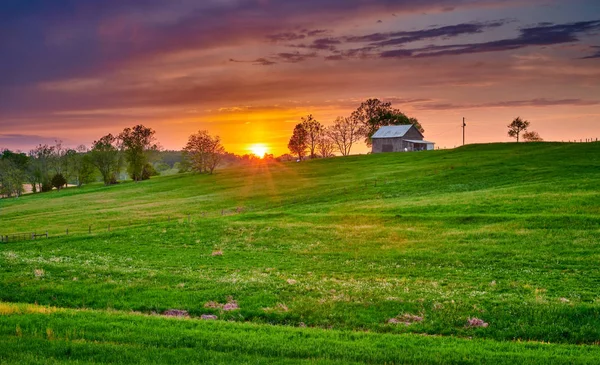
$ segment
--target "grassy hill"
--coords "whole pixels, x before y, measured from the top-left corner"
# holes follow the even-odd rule
[[[360,156],[222,170],[213,176],[179,175],[108,187],[97,185],[0,201],[0,234],[47,231],[51,238],[0,245],[0,344],[0,361],[30,363],[71,361],[174,363],[205,360],[212,362],[350,363],[368,361],[374,363],[594,363],[600,356],[600,189],[600,144],[531,143],[472,145],[454,150]],[[191,318],[180,320],[161,316],[168,308],[188,311]],[[481,319],[488,327],[468,326],[471,318]],[[200,321],[202,315],[218,315],[219,321]],[[240,309],[224,311],[226,302]]]

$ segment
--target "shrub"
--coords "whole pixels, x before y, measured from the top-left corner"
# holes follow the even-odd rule
[[[54,175],[51,181],[51,187],[55,187],[56,189],[60,191],[61,188],[67,184],[67,180],[66,179],[61,173]]]

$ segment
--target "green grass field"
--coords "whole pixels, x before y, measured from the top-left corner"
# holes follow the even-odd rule
[[[474,145],[453,150],[361,156],[220,170],[215,176],[184,174],[108,187],[96,185],[0,201],[0,234],[48,231],[50,238],[0,245],[0,363],[257,363],[539,363],[599,363],[600,351],[600,144],[529,143]],[[160,314],[169,309],[186,310],[191,318],[168,318]],[[487,327],[468,326],[470,318],[481,319]],[[217,315],[218,321],[201,321],[201,315]],[[228,302],[235,310],[222,308]]]

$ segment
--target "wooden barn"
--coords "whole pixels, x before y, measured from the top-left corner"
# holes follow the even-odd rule
[[[372,153],[393,152],[403,152],[429,150],[433,150],[435,146],[435,143],[424,140],[424,136],[413,124],[407,125],[383,126],[372,136]]]

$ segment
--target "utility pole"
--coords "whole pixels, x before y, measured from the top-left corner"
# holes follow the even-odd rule
[[[463,147],[465,144],[465,132],[466,126],[465,119],[463,116],[462,130],[463,128]]]

